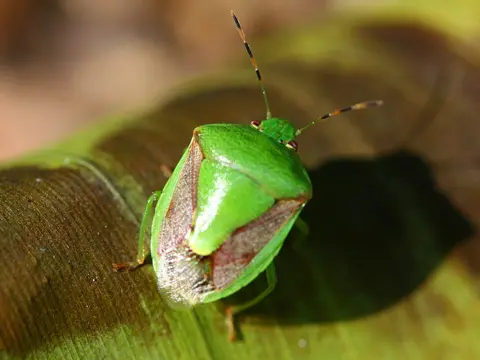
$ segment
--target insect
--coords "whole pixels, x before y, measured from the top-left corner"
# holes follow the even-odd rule
[[[171,306],[182,305],[188,307],[211,302],[227,297],[244,287],[265,271],[269,286],[260,294],[249,302],[227,308],[227,320],[230,341],[235,338],[233,316],[257,303],[267,296],[275,287],[276,277],[273,261],[295,223],[300,221],[299,214],[312,196],[312,185],[308,174],[297,153],[297,144],[294,139],[315,123],[348,111],[382,105],[381,101],[362,102],[324,115],[297,130],[288,120],[272,117],[270,110],[267,95],[259,69],[239,20],[232,11],[231,15],[255,70],[266,106],[266,119],[262,121],[253,121],[249,124],[213,124],[200,126],[194,129],[191,141],[162,191],[155,191],[147,201],[140,227],[137,261],[133,263],[114,265],[114,271],[133,269],[143,264],[146,256],[144,245],[146,233],[151,220],[151,254],[160,292]]]

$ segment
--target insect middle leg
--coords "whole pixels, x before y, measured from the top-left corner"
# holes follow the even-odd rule
[[[137,257],[135,262],[131,262],[119,264],[113,264],[113,269],[115,272],[124,271],[130,271],[135,269],[142,265],[149,253],[145,248],[145,238],[147,229],[151,223],[153,206],[158,200],[161,194],[161,190],[154,192],[149,198],[145,207],[142,218],[140,226],[137,249]]]
[[[226,309],[227,323],[229,335],[229,341],[235,341],[236,335],[234,320],[234,315],[240,312],[252,307],[261,301],[266,297],[273,291],[275,287],[277,282],[277,278],[274,264],[273,262],[267,267],[266,272],[267,282],[268,284],[266,289],[260,294],[251,300],[245,303],[239,305],[231,306]]]

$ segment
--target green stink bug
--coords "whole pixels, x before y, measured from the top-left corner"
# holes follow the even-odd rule
[[[299,221],[299,214],[312,196],[312,183],[296,151],[297,145],[294,139],[306,129],[318,122],[347,111],[382,105],[380,101],[364,102],[331,112],[313,121],[298,131],[288,120],[272,117],[260,72],[240,23],[232,10],[232,16],[254,68],[263,94],[267,112],[266,119],[262,121],[252,121],[250,125],[228,124],[213,124],[200,126],[194,129],[191,141],[163,189],[154,193],[148,200],[141,223],[138,244],[138,254],[136,263],[114,265],[115,270],[134,269],[145,261],[144,241],[153,206],[156,201],[151,228],[150,250],[160,292],[171,305],[179,304],[189,307],[222,299],[236,292],[250,283],[262,272],[266,271],[268,286],[266,290],[247,303],[227,309],[230,339],[234,338],[233,315],[258,303],[274,289],[276,278],[273,261],[294,224]]]

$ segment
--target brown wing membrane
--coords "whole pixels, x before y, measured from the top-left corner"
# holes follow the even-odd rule
[[[158,285],[161,292],[171,303],[183,303],[188,305],[200,302],[204,293],[210,291],[211,287],[206,280],[206,271],[200,258],[189,249],[185,239],[191,228],[197,203],[197,187],[199,174],[203,156],[199,143],[194,139],[191,144],[182,170],[180,174],[162,225],[157,251],[160,257],[157,270]]]
[[[232,283],[252,260],[268,243],[290,219],[294,216],[304,203],[304,200],[298,199],[280,200],[267,212],[256,220],[245,226],[237,230],[212,256],[213,282],[217,289],[224,289]]]
[[[193,216],[197,203],[197,186],[200,168],[203,157],[198,141],[193,140],[187,154],[183,168],[180,174],[162,225],[158,250],[160,256],[168,249],[180,244],[189,230],[192,224]]]

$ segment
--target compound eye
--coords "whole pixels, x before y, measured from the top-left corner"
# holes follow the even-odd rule
[[[298,144],[294,141],[292,140],[290,141],[286,144],[287,148],[291,149],[296,152],[298,149]]]
[[[255,129],[259,129],[258,128],[260,125],[260,121],[255,120],[251,122],[251,126],[255,128]]]

